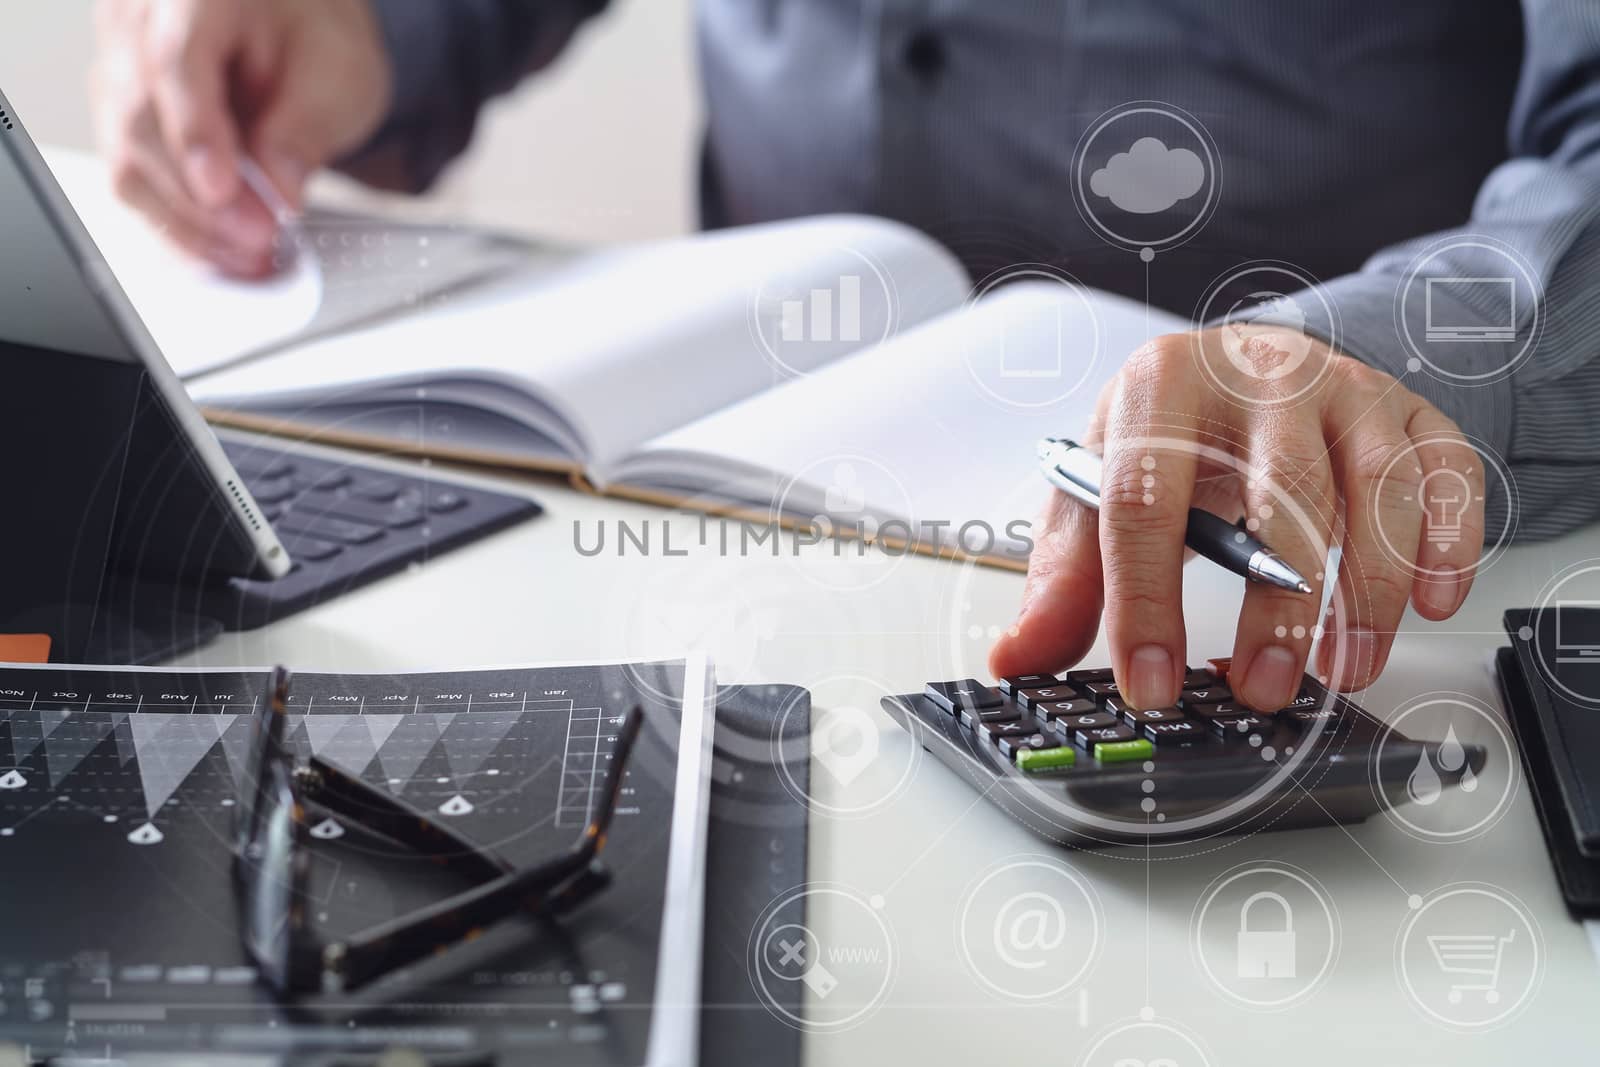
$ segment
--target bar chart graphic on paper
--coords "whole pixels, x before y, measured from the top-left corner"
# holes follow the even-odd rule
[[[862,333],[862,277],[858,273],[840,276],[836,287],[813,289],[803,298],[789,299],[780,302],[780,337],[783,342],[860,342]]]

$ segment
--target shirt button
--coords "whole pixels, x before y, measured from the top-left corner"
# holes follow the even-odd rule
[[[946,48],[942,37],[935,31],[925,28],[917,31],[908,39],[903,57],[907,68],[922,81],[932,81],[942,72],[947,61]]]

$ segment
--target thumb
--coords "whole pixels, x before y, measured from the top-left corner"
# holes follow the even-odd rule
[[[997,641],[989,656],[989,672],[997,678],[1034,673],[1053,673],[1079,661],[1091,649],[1098,632],[1103,596],[1097,515],[1057,491],[1042,517],[1043,534],[1039,537],[1031,554],[1021,613],[1016,623]]]

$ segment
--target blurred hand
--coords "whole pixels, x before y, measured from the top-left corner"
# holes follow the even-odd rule
[[[1275,711],[1295,696],[1318,622],[1328,628],[1314,671],[1342,691],[1363,688],[1382,670],[1408,599],[1427,620],[1443,620],[1457,611],[1468,592],[1484,536],[1482,461],[1448,418],[1393,379],[1295,331],[1253,325],[1162,337],[1134,354],[1103,392],[1088,440],[1106,461],[1099,516],[1056,492],[1037,533],[1019,622],[992,649],[989,666],[996,677],[1058,671],[1081,659],[1096,639],[1102,609],[1118,686],[1137,707],[1167,707],[1179,696],[1187,649],[1180,585],[1187,509],[1195,505],[1232,520],[1249,515],[1255,536],[1278,552],[1316,587],[1310,596],[1249,582],[1234,642],[1231,680],[1235,694],[1255,709]],[[1444,463],[1470,484],[1457,544],[1426,537],[1421,478]],[[1318,620],[1326,547],[1340,537],[1343,553],[1330,620]]]
[[[386,115],[393,81],[388,56],[368,0],[101,0],[97,13],[98,53],[91,84],[98,139],[121,197],[142,212],[182,248],[232,273],[253,277],[271,271],[276,225],[271,213],[242,183],[238,170],[241,153],[255,158],[284,199],[298,210],[312,172],[366,142]]]

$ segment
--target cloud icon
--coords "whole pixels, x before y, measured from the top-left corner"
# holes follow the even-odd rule
[[[1095,195],[1108,199],[1118,208],[1134,214],[1151,214],[1164,211],[1199,192],[1205,181],[1205,168],[1199,157],[1191,150],[1184,148],[1169,149],[1156,137],[1143,137],[1133,143],[1128,152],[1114,154],[1104,167],[1091,174],[1089,185]]]

